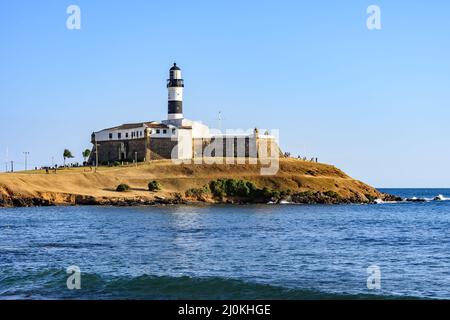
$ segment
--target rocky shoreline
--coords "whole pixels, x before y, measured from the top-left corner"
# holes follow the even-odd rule
[[[203,203],[208,204],[313,204],[327,204],[331,205],[348,204],[375,204],[377,199],[369,198],[369,199],[356,195],[350,198],[342,198],[336,195],[325,192],[303,192],[284,197],[277,198],[257,199],[248,199],[240,197],[229,197],[221,199],[215,198],[193,198],[185,197],[178,193],[174,193],[169,197],[164,197],[154,196],[153,198],[141,197],[125,198],[127,197],[97,197],[81,195],[59,194],[55,194],[49,197],[47,193],[45,197],[26,197],[14,195],[0,195],[0,207],[35,207],[58,206],[115,206],[119,207],[130,206],[178,205],[197,204]],[[381,201],[385,202],[404,201],[402,198],[387,194],[382,194]]]
[[[397,197],[385,194],[362,182],[352,178],[334,166],[325,164],[307,162],[296,159],[282,158],[279,162],[279,171],[273,176],[261,176],[261,165],[249,164],[174,164],[170,161],[162,160],[136,166],[110,167],[100,167],[97,172],[86,171],[86,168],[75,168],[63,169],[51,174],[39,170],[24,172],[0,174],[0,207],[68,206],[73,205],[120,206],[135,206],[195,204],[205,203],[210,204],[284,204],[288,203],[305,204],[365,204],[404,200]]]

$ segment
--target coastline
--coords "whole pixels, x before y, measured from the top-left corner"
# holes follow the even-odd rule
[[[402,200],[397,197],[383,193],[372,187],[350,177],[340,170],[331,165],[308,162],[296,159],[280,159],[280,168],[277,174],[272,176],[260,176],[261,165],[247,164],[187,164],[177,165],[167,160],[163,160],[137,166],[111,167],[100,167],[97,173],[87,168],[74,168],[58,170],[57,174],[49,174],[39,171],[0,174],[0,207],[22,207],[70,205],[125,206],[135,206],[193,204],[205,203],[210,204],[283,204],[287,203],[300,204],[366,204],[378,201],[393,201]],[[256,189],[254,195],[218,194],[210,191],[207,186],[213,181],[220,181],[226,179],[236,182],[250,183]],[[151,181],[158,181],[162,186],[161,190],[154,192],[149,191],[147,185]],[[116,191],[116,186],[125,182],[131,189],[123,193]]]
[[[69,194],[53,194],[51,199],[40,197],[25,197],[11,196],[7,197],[3,196],[0,199],[0,208],[28,207],[65,206],[115,206],[119,207],[128,206],[145,206],[168,205],[197,205],[201,204],[214,205],[223,205],[221,204],[234,205],[265,204],[275,205],[298,204],[318,205],[320,204],[331,205],[354,204],[376,204],[377,202],[372,200],[352,199],[338,199],[327,196],[319,192],[310,196],[300,196],[295,200],[290,200],[285,198],[277,199],[267,199],[267,201],[253,201],[249,199],[237,198],[229,198],[222,200],[202,200],[192,199],[175,195],[171,198],[147,198],[143,197],[127,198],[119,197],[115,198],[84,196]],[[397,197],[387,194],[383,194],[383,197],[378,199],[386,202],[393,201],[400,201]],[[389,200],[395,198],[397,200]]]

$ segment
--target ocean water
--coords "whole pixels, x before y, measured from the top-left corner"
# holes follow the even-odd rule
[[[407,203],[387,203],[372,205],[262,205],[225,206],[101,207],[0,208],[0,299],[286,299],[443,298],[450,298],[450,200]],[[450,199],[450,189],[387,189],[383,191],[404,197],[432,199],[440,194],[443,199]],[[68,276],[65,268],[76,265],[81,269],[81,290],[68,290],[66,283]],[[367,289],[367,268],[372,265],[379,266],[381,274],[380,289],[371,290]]]

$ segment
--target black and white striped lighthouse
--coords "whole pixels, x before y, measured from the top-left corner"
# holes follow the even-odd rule
[[[179,119],[183,119],[183,112],[182,107],[183,95],[184,81],[181,77],[181,69],[174,63],[170,70],[170,76],[167,81],[168,95],[168,120]]]

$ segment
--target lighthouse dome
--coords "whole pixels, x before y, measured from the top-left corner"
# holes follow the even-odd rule
[[[175,62],[172,67],[171,66],[170,71],[179,70],[181,70],[176,64]]]

